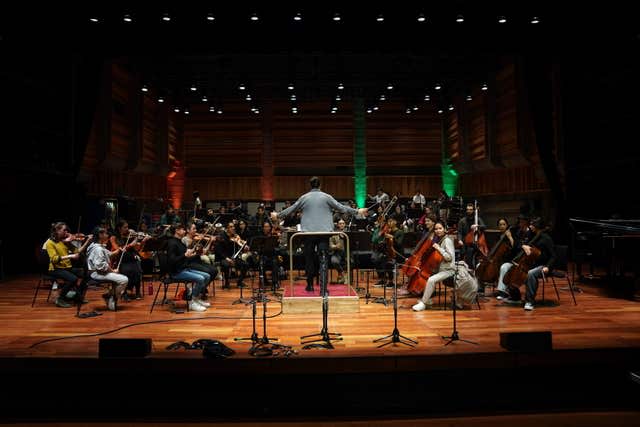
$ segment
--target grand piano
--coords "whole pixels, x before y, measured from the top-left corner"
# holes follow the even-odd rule
[[[599,220],[576,218],[570,218],[572,232],[572,247],[573,259],[576,263],[576,270],[580,280],[588,279],[595,277],[594,272],[596,268],[604,269],[607,281],[615,286],[625,288],[630,285],[634,299],[640,300],[640,263],[638,259],[640,240],[640,220],[632,219],[615,219]],[[583,275],[582,268],[584,264],[589,264],[589,273]]]

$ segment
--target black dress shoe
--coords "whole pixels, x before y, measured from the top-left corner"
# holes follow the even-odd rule
[[[311,285],[307,285],[305,289],[305,290],[309,292],[313,292],[314,290],[313,286]]]

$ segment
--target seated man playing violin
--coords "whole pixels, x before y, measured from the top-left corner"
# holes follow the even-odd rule
[[[223,289],[230,289],[229,281],[231,268],[235,267],[238,273],[238,279],[237,283],[238,287],[244,287],[245,285],[243,281],[247,272],[247,263],[243,261],[240,255],[247,243],[241,240],[235,232],[235,225],[233,221],[228,222],[224,233],[220,235],[215,247],[216,259],[220,261],[224,278]]]

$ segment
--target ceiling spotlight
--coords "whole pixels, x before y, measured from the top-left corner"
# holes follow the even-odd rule
[[[251,106],[250,111],[254,112],[258,109],[256,107],[252,107]]]
[[[209,112],[215,112],[215,108],[214,106],[210,106],[209,108]]]
[[[384,20],[384,16],[381,14],[379,14],[376,19],[377,22],[383,22]]]
[[[298,110],[296,109],[292,109],[292,113],[295,114],[299,113],[298,112]]]
[[[416,111],[420,108],[417,106],[413,106],[413,110]]]
[[[466,101],[471,101],[473,99],[471,95],[467,95],[466,97]]]
[[[430,101],[430,94],[429,96],[428,94],[424,96],[424,101]]]
[[[191,84],[190,90],[193,91],[197,91],[197,87],[194,83],[192,86]]]
[[[185,109],[184,112],[185,115],[189,115],[190,113],[188,109]]]
[[[171,21],[171,18],[169,14],[167,13],[165,13],[162,18],[163,21],[167,22]]]
[[[434,89],[436,90],[440,90],[442,87],[438,82],[436,85],[435,83]]]
[[[297,99],[295,94],[293,94],[290,96],[290,100],[295,101]]]
[[[145,85],[143,85],[141,89],[142,92],[148,92],[148,87]]]
[[[386,88],[388,90],[393,90],[394,87],[393,84],[388,84]]]
[[[456,21],[457,23],[461,23],[464,22],[464,18],[463,15],[459,14],[456,17]]]
[[[89,17],[90,22],[94,22],[95,23],[99,22],[99,19],[95,17],[91,17],[90,19]]]
[[[344,88],[344,87],[343,83],[339,83],[337,88],[339,89],[337,90],[343,90]]]
[[[379,110],[379,107],[378,106],[374,106],[373,109],[375,111]]]
[[[531,24],[538,24],[540,21],[538,17],[536,16],[535,16],[530,20]]]
[[[424,14],[422,13],[420,13],[417,18],[417,21],[420,22],[425,22],[426,20],[426,18]]]
[[[449,111],[453,111],[454,109],[453,105],[449,105],[448,109]]]
[[[341,97],[340,95],[336,95],[335,100],[337,101],[341,101]]]
[[[506,23],[507,21],[506,17],[504,16],[498,16],[498,23]]]
[[[437,112],[439,114],[443,114],[443,110],[442,109],[438,109]]]
[[[486,83],[484,83],[481,88],[481,90],[485,91],[488,90],[488,87]]]
[[[177,107],[175,107],[174,110],[174,112],[179,113],[180,111],[181,110]]]
[[[132,22],[132,18],[129,14],[125,14],[123,18],[123,21],[128,23]]]
[[[370,114],[370,112],[371,114],[373,110],[370,108],[369,108],[365,111]]]
[[[336,112],[336,110],[331,110],[331,114],[335,114]]]
[[[160,97],[157,99],[158,103],[164,103],[164,98],[162,97]]]
[[[293,83],[290,83],[287,87],[288,90],[294,90],[295,88]]]
[[[217,110],[217,114],[223,114],[223,110],[221,108]]]
[[[297,13],[296,13],[293,19],[295,20],[293,21],[300,21],[302,20],[302,16],[300,12],[299,12]]]
[[[205,96],[202,97],[202,102],[208,102],[208,98]]]
[[[386,96],[383,94],[381,95],[380,95],[379,99],[380,101],[384,101],[386,100]]]
[[[239,90],[245,90],[246,88],[247,87],[243,84],[240,84],[238,87]]]
[[[212,13],[208,13],[206,18],[208,22],[209,21],[214,21],[215,19],[214,15]]]
[[[406,108],[406,114],[411,114],[411,109],[410,108]]]
[[[341,17],[339,13],[335,13],[333,17],[333,21],[337,22],[341,21]]]
[[[249,101],[253,100],[252,99],[250,94],[247,94],[245,100]]]
[[[250,18],[251,21],[255,21],[254,22],[259,20],[259,18],[257,14],[258,13],[253,13]]]

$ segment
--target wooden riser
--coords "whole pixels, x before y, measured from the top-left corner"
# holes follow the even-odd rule
[[[283,314],[291,314],[322,313],[322,297],[283,297],[282,302]],[[359,299],[357,295],[353,296],[343,296],[329,297],[328,307],[329,313],[359,313]]]

